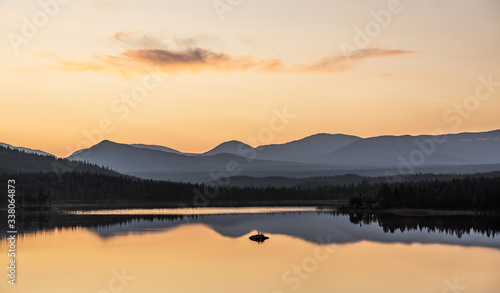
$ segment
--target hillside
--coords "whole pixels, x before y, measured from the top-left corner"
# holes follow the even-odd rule
[[[67,159],[59,159],[51,155],[47,155],[31,153],[21,150],[4,147],[0,147],[0,172],[4,173],[33,172],[89,172],[101,174],[118,175],[122,175],[106,167],[101,167],[96,164],[91,164],[83,162],[72,162]]]

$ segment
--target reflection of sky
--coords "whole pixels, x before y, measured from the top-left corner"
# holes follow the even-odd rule
[[[311,211],[315,211],[317,207],[207,207],[203,208],[176,208],[144,209],[122,209],[100,210],[76,211],[67,211],[66,214],[83,215],[204,215],[227,214],[252,214],[290,212]]]
[[[500,249],[442,244],[408,245],[404,243],[386,243],[390,241],[410,241],[405,236],[417,234],[418,242],[445,241],[466,245],[465,240],[428,232],[386,234],[376,225],[359,227],[350,223],[347,217],[333,217],[327,214],[304,213],[290,214],[217,215],[200,217],[188,224],[178,220],[172,221],[166,220],[148,221],[145,217],[127,224],[111,225],[109,229],[98,228],[92,231],[86,228],[74,227],[24,234],[19,239],[19,282],[15,287],[0,281],[0,292],[58,293],[121,292],[127,293],[160,292],[190,293],[195,292],[281,293],[293,292],[316,293],[336,292],[351,293],[401,293],[444,292],[448,287],[446,281],[466,286],[466,292],[498,293],[499,281]],[[251,229],[260,229],[271,238],[261,245],[249,240],[249,234],[238,237]],[[330,235],[330,242],[343,244],[319,245],[315,242],[320,235],[326,238]],[[122,284],[115,276],[123,272],[135,278]],[[8,255],[0,252],[0,264],[9,263]],[[8,244],[5,238],[0,243],[0,251],[6,251]],[[297,269],[308,275],[300,279],[292,272]],[[102,225],[112,221],[100,217]],[[87,221],[94,223],[98,218],[91,218]]]
[[[385,243],[404,243],[443,244],[500,248],[500,241],[498,237],[488,237],[479,233],[472,232],[459,237],[444,232],[430,231],[426,229],[401,232],[397,230],[393,233],[384,233],[382,229],[378,224],[362,225],[350,223],[348,216],[333,216],[328,214],[313,212],[304,212],[300,213],[264,214],[220,215],[209,215],[187,220],[156,220],[152,221],[140,220],[135,220],[127,224],[119,224],[106,227],[100,227],[92,230],[102,237],[111,237],[122,234],[131,233],[149,233],[159,231],[165,231],[175,227],[193,224],[203,224],[225,237],[238,238],[256,230],[269,234],[280,234],[302,239],[314,243],[330,243],[341,244],[357,242],[364,240]]]

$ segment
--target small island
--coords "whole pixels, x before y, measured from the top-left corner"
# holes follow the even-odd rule
[[[259,232],[258,233],[258,234],[253,235],[249,237],[249,239],[256,242],[261,243],[270,238],[268,237],[263,234]]]

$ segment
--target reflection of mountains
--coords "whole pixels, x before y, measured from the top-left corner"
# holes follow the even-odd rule
[[[374,215],[358,214],[344,215],[331,212],[300,212],[296,213],[262,214],[172,216],[174,215],[148,216],[138,216],[122,215],[118,216],[102,215],[88,215],[84,216],[60,214],[29,216],[18,215],[19,233],[29,233],[63,228],[80,227],[87,227],[101,237],[106,238],[131,233],[144,233],[161,232],[184,225],[203,224],[225,237],[238,238],[256,230],[269,234],[282,234],[319,244],[332,243],[338,244],[351,243],[365,240],[386,243],[433,243],[500,248],[500,242],[497,238],[500,234],[500,223],[497,218],[472,216],[448,217],[402,217],[391,215]],[[1,231],[6,231],[5,227],[0,227]]]

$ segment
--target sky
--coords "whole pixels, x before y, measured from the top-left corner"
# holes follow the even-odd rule
[[[26,1],[0,0],[0,142],[46,151],[62,157],[106,139],[122,143],[140,143],[162,145],[186,152],[205,152],[223,141],[238,140],[253,146],[291,141],[317,133],[341,133],[362,136],[474,132],[500,129],[500,0],[433,0],[307,1],[275,0],[154,0],[136,1],[126,0],[84,1],[56,0]]]

